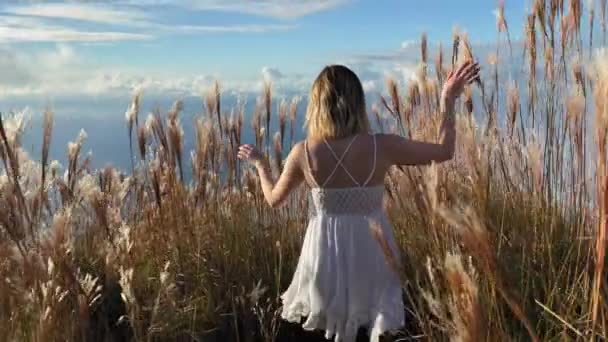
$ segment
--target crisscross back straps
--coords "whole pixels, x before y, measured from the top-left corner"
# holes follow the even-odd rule
[[[357,181],[355,177],[351,174],[347,168],[342,162],[356,139],[359,135],[355,135],[351,140],[341,155],[342,156],[337,155],[329,143],[324,138],[323,141],[334,158],[336,163],[333,169],[321,186],[314,177],[311,170],[309,156],[307,140],[304,141],[305,150],[306,165],[310,176],[315,186],[321,188],[326,186],[328,182],[332,179],[339,167],[342,169],[357,187],[366,187],[375,174],[377,159],[377,149],[376,136],[373,134],[373,143],[374,147],[372,168],[370,173],[363,184]]]
[[[350,148],[358,136],[359,135],[355,135],[345,149],[340,157],[338,157],[334,150],[331,147],[328,142],[324,138],[323,140],[325,144],[336,161],[334,168],[323,184],[323,187],[330,181],[339,167],[341,167],[350,178],[357,186],[361,186],[359,182],[355,179],[342,162],[344,158],[348,152]]]

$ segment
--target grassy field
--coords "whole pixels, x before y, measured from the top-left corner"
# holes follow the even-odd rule
[[[459,101],[457,150],[454,161],[429,167],[394,168],[386,180],[386,204],[404,260],[386,259],[402,277],[409,326],[395,336],[404,340],[499,341],[605,340],[608,336],[608,289],[605,263],[608,199],[607,135],[608,131],[608,53],[594,49],[606,36],[606,0],[598,1],[598,11],[583,10],[582,1],[535,1],[527,18],[521,41],[511,40],[512,33],[500,7],[497,13],[498,42],[490,56],[476,56],[466,35],[456,32],[452,43],[431,53],[424,36],[421,40],[421,63],[416,79],[401,90],[396,81],[387,79],[386,94],[369,112],[378,130],[426,140],[437,140],[439,122],[438,105],[442,82],[454,63],[473,58],[481,61],[485,76]],[[113,169],[89,170],[89,160],[80,154],[85,133],[67,146],[68,164],[63,168],[50,160],[48,150],[52,141],[53,115],[45,112],[42,160],[31,160],[20,144],[24,121],[19,116],[3,114],[0,127],[0,156],[3,162],[0,186],[0,341],[288,341],[307,338],[295,326],[281,323],[279,294],[287,287],[295,267],[306,223],[306,189],[300,189],[284,208],[273,210],[266,206],[255,173],[235,159],[243,131],[252,129],[258,146],[264,148],[279,173],[282,157],[294,143],[296,114],[305,101],[275,102],[270,84],[266,87],[253,114],[236,107],[229,116],[222,106],[219,84],[203,98],[204,111],[196,122],[196,143],[193,151],[183,151],[183,133],[179,119],[180,101],[165,116],[159,112],[144,118],[139,113],[141,94],[136,94],[126,116],[130,141],[125,138],[125,148],[133,157],[132,171],[125,175]],[[521,72],[503,76],[515,62]],[[272,120],[278,120],[279,132],[269,131]]]

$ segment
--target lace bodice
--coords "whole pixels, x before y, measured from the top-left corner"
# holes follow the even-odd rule
[[[372,187],[333,188],[312,188],[310,194],[310,215],[314,216],[322,214],[331,215],[360,215],[364,216],[379,212],[381,213],[384,190],[384,186],[376,186]]]

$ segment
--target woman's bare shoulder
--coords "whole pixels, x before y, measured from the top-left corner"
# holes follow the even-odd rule
[[[303,140],[296,142],[291,148],[290,153],[302,153],[304,150],[305,140]]]
[[[289,151],[288,158],[289,159],[300,161],[303,158],[305,154],[305,150],[304,145],[305,141],[303,140],[298,142],[297,142],[293,145]]]

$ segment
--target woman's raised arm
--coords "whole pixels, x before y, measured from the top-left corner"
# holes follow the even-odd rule
[[[303,173],[300,162],[303,151],[302,143],[298,143],[291,150],[287,158],[282,172],[275,184],[268,160],[252,145],[243,145],[239,147],[238,158],[252,163],[256,168],[260,178],[262,190],[267,203],[274,208],[280,207],[285,201],[290,193],[301,184],[304,179]]]

